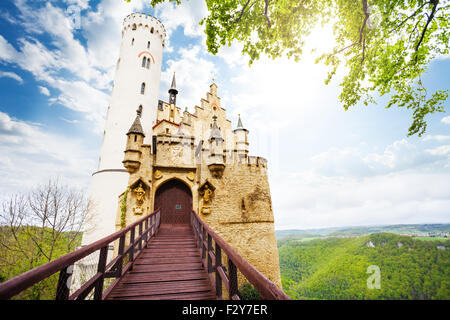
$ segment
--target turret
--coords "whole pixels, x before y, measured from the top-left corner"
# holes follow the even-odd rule
[[[124,159],[122,162],[124,166],[129,173],[133,173],[139,168],[141,163],[140,160],[142,152],[140,150],[145,136],[140,120],[140,113],[138,109],[137,115],[134,121],[127,134],[127,139]]]
[[[237,156],[240,162],[244,162],[245,160],[248,156],[249,149],[248,136],[249,131],[243,127],[242,121],[240,117],[240,115],[239,115],[237,127],[233,132],[235,136],[235,147],[237,154]]]
[[[211,133],[209,139],[209,148],[210,152],[209,157],[209,163],[208,167],[214,177],[219,178],[221,177],[225,168],[223,157],[224,158],[223,150],[224,148],[224,139],[223,139],[219,128],[217,124],[217,116],[213,116],[213,124],[211,129]]]

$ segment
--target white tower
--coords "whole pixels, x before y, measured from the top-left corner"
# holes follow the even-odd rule
[[[163,51],[166,32],[162,23],[154,17],[140,13],[134,13],[129,15],[124,19],[122,33],[122,42],[113,85],[110,102],[108,109],[99,161],[98,170],[93,174],[91,188],[91,198],[94,204],[92,216],[83,235],[82,245],[86,245],[115,232],[115,222],[119,195],[124,192],[127,185],[129,175],[124,168],[122,163],[127,138],[126,134],[136,116],[136,110],[141,116],[141,122],[146,136],[145,143],[151,144],[152,128],[156,120]]]

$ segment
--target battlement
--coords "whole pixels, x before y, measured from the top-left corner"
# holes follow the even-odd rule
[[[267,168],[267,159],[263,158],[264,157],[252,156],[248,156],[247,161],[248,165],[251,166],[258,167]]]
[[[167,34],[164,26],[161,21],[154,17],[150,15],[142,13],[132,13],[125,18],[123,22],[123,26],[122,35],[129,30],[138,30],[141,28],[145,29],[150,33],[155,34],[160,36],[163,45]]]

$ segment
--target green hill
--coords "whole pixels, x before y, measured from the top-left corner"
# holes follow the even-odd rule
[[[279,246],[280,264],[284,290],[291,298],[298,299],[450,299],[450,240],[442,241],[424,241],[405,236],[387,233],[376,233],[352,238],[332,238],[317,239],[305,242],[290,240],[280,241]],[[374,265],[380,268],[380,289],[368,289],[367,281],[371,274],[367,273],[368,267]]]

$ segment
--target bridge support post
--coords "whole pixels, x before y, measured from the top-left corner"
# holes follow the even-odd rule
[[[55,300],[68,300],[70,291],[70,288],[68,284],[69,283],[68,281],[72,274],[73,266],[74,265],[70,265],[61,270],[59,276]]]
[[[100,249],[99,261],[98,264],[97,273],[100,273],[100,276],[96,283],[95,288],[94,296],[94,300],[101,300],[103,291],[104,276],[106,265],[107,258],[108,246],[105,246]]]
[[[216,243],[215,244],[215,283],[216,295],[218,299],[222,299],[222,281],[219,272],[219,268],[221,267],[222,263],[222,257],[221,250],[220,246]]]
[[[236,297],[239,298],[238,283],[237,273],[237,269],[235,265],[232,260],[228,258],[229,286],[229,299],[232,300],[236,299]]]

